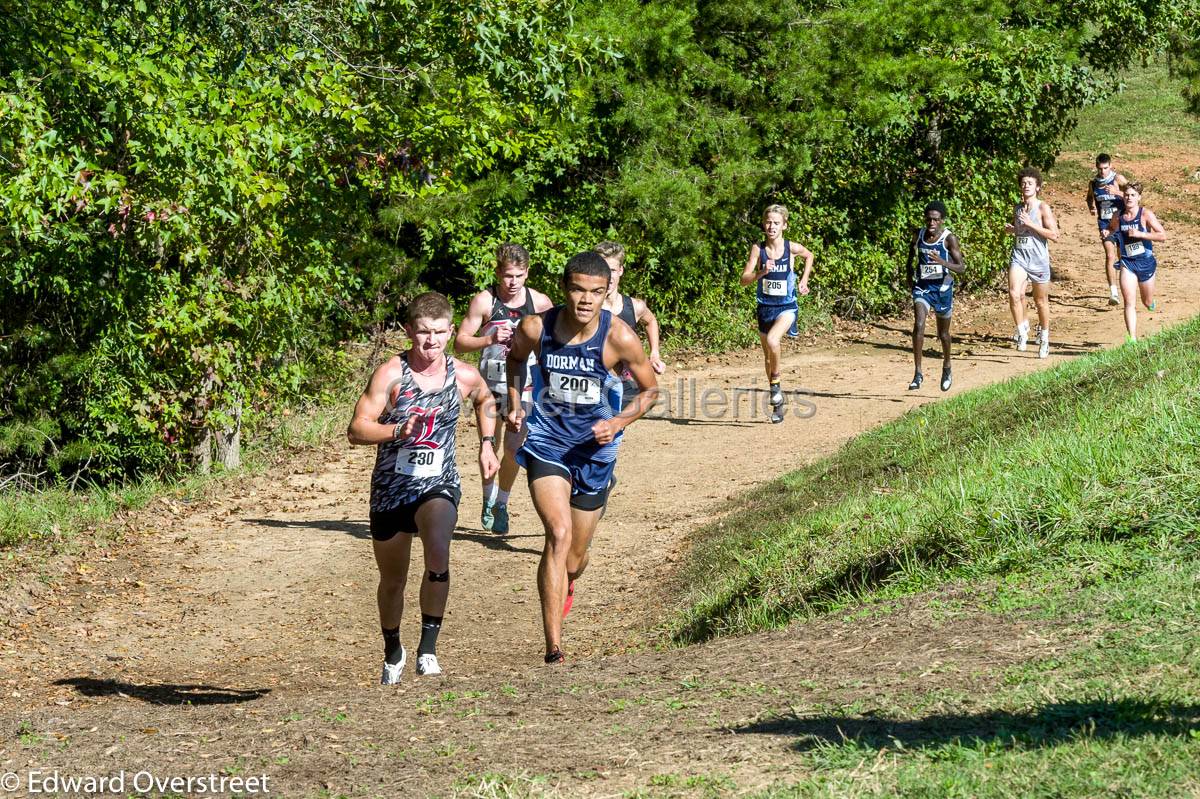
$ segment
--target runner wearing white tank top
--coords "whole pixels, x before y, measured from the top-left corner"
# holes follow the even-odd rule
[[[1022,202],[1016,204],[1012,221],[1005,226],[1005,232],[1015,237],[1008,275],[1010,309],[1016,328],[1014,338],[1018,351],[1025,351],[1028,339],[1029,324],[1025,314],[1025,294],[1027,287],[1031,286],[1040,328],[1038,335],[1038,358],[1047,358],[1049,351],[1049,287],[1051,274],[1048,241],[1058,241],[1059,230],[1051,207],[1037,197],[1042,185],[1041,173],[1035,167],[1025,167],[1017,175]]]

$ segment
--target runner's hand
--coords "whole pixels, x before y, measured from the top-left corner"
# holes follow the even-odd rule
[[[494,476],[499,470],[500,465],[491,442],[484,442],[484,446],[481,446],[479,460],[483,479],[488,480]]]
[[[498,325],[493,330],[491,338],[493,344],[508,344],[512,338],[513,332],[512,326],[508,325]]]
[[[798,293],[802,295],[806,295],[810,293],[810,290],[806,279],[802,279],[798,282],[797,289]]]
[[[622,428],[619,422],[614,419],[600,420],[593,425],[592,430],[595,439],[599,444],[604,445],[611,443]]]
[[[663,374],[665,370],[665,363],[658,354],[651,354],[649,360],[653,370],[657,374]]]
[[[398,426],[393,437],[394,440],[406,440],[412,437],[415,433],[422,417],[416,414],[412,414],[402,425]]]
[[[514,434],[519,432],[525,417],[525,412],[520,403],[514,408],[505,416],[505,418],[508,430]]]

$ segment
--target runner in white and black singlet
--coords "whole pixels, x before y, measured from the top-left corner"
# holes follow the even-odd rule
[[[565,303],[542,314],[527,316],[518,327],[509,355],[509,429],[515,429],[525,422],[523,409],[515,401],[524,387],[524,374],[514,374],[532,353],[537,361],[532,371],[534,402],[528,425],[528,435],[518,454],[527,472],[532,500],[544,526],[545,542],[537,577],[545,638],[545,663],[562,662],[561,627],[576,582],[588,564],[588,549],[608,499],[622,430],[652,407],[657,395],[656,380],[636,332],[603,308],[611,273],[605,260],[594,251],[571,257],[564,270]],[[612,370],[621,361],[626,362],[638,385],[638,394],[628,409],[618,413],[620,385]]]
[[[526,286],[529,270],[529,253],[520,244],[506,243],[498,247],[495,267],[496,283],[491,289],[480,292],[472,299],[455,340],[455,350],[460,353],[480,351],[480,370],[494,395],[501,419],[507,414],[506,358],[513,331],[523,316],[549,309],[553,304],[546,295]],[[503,535],[509,532],[508,498],[520,469],[514,456],[523,439],[524,431],[505,434],[503,423],[497,423],[497,435],[502,438],[503,456],[498,478],[483,477],[481,527]],[[531,395],[527,392],[522,398],[522,403],[529,404]]]
[[[479,463],[484,476],[494,475],[499,466],[494,450],[495,401],[477,369],[445,354],[453,329],[451,306],[445,296],[432,292],[418,296],[408,305],[405,331],[412,344],[406,352],[392,357],[375,371],[357,404],[347,434],[351,444],[376,446],[378,451],[371,482],[370,527],[380,577],[377,599],[385,648],[381,684],[398,684],[408,657],[399,635],[413,536],[421,537],[425,570],[420,591],[422,625],[416,670],[418,675],[441,674],[435,648],[449,592],[449,550],[461,492],[456,460],[456,430],[463,398],[472,400],[481,436]]]
[[[620,282],[625,270],[626,250],[621,244],[604,240],[593,249],[608,262],[612,276],[604,307],[636,331],[639,324],[644,325],[649,346],[649,361],[656,374],[661,375],[665,370],[665,364],[660,355],[660,331],[657,319],[644,300],[620,293]],[[622,410],[627,407],[637,392],[637,385],[626,365],[620,364],[618,374],[622,382]]]

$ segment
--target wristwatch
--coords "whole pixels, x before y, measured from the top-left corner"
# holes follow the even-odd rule
[[[486,435],[481,437],[480,443],[490,443],[494,445],[496,440],[494,435]]]

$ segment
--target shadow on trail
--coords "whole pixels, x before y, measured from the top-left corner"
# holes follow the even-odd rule
[[[767,421],[765,416],[761,418],[757,422],[743,419],[724,420],[720,419],[701,419],[686,417],[660,416],[643,416],[640,421],[660,421],[675,425],[683,425],[687,426],[694,425],[734,427],[752,427]]]
[[[242,519],[241,521],[268,527],[277,528],[310,529],[322,531],[346,533],[360,539],[371,539],[369,523],[340,520],[313,520],[293,521],[274,519],[259,519]]]
[[[853,742],[860,746],[878,749],[928,749],[946,746],[977,746],[990,743],[1027,747],[1046,747],[1081,739],[1101,739],[1118,736],[1165,735],[1171,736],[1194,735],[1200,730],[1200,704],[1125,698],[1057,702],[1026,711],[993,711],[976,714],[935,715],[909,721],[878,716],[850,716],[780,717],[730,729],[737,734],[753,733],[797,736],[791,747],[798,751],[809,751],[825,745]]]
[[[544,537],[540,534],[515,535],[511,534],[502,536],[472,528],[457,526],[454,530],[454,539],[470,541],[481,545],[490,550],[541,555],[543,550],[516,546],[511,543],[513,539],[522,538],[535,538],[541,541]]]
[[[82,695],[92,697],[127,697],[158,705],[209,705],[232,704],[257,700],[270,693],[270,688],[238,689],[204,685],[180,684],[155,684],[141,685],[108,679],[78,677],[58,680],[53,684],[73,687]]]

